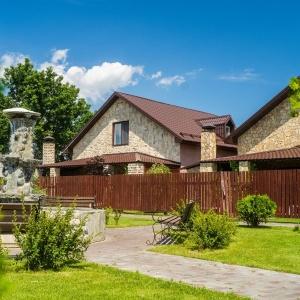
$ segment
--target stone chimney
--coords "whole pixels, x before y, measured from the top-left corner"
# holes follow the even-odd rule
[[[216,139],[215,126],[211,124],[207,124],[207,125],[202,126],[201,139],[201,158],[200,156],[201,161],[206,160],[215,159],[216,157],[217,152],[216,145]],[[200,172],[211,172],[216,171],[216,165],[213,163],[208,163],[204,162],[206,163],[200,163]]]
[[[55,163],[55,142],[54,138],[50,136],[46,136],[44,139],[43,144],[43,165],[46,164],[51,164]],[[54,168],[50,168],[50,176],[56,176],[56,172]]]

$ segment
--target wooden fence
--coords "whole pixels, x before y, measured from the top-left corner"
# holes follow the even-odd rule
[[[227,212],[235,216],[237,201],[248,194],[268,194],[277,204],[277,215],[284,217],[300,217],[300,170],[268,170],[264,171],[238,172],[189,173],[185,174],[151,175],[126,175],[104,176],[93,175],[89,176],[64,176],[51,178],[47,177],[41,177],[40,182],[50,196],[95,197],[97,208],[110,206],[117,209],[148,211],[168,211],[175,208],[180,199],[192,199],[198,202],[202,211],[213,209],[218,212]]]

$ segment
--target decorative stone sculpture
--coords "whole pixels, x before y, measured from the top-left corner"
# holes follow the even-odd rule
[[[25,200],[33,200],[33,196],[31,192],[31,180],[37,166],[41,161],[34,159],[33,148],[33,129],[37,119],[41,116],[39,113],[20,108],[10,108],[2,111],[8,118],[11,125],[10,150],[8,155],[2,155],[0,158],[0,176],[3,177],[4,184],[0,191],[0,201],[14,201],[23,198]]]

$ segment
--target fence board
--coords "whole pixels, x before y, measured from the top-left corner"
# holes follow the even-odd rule
[[[40,177],[40,184],[46,191],[49,196],[58,197],[96,197],[96,207],[106,207],[110,206],[117,209],[148,211],[169,211],[175,208],[177,203],[181,200],[194,200],[198,202],[201,209],[205,211],[212,209],[218,212],[227,212],[231,215],[236,215],[236,202],[248,194],[268,194],[278,205],[277,216],[294,217],[300,217],[300,170],[265,170],[264,171],[238,172],[189,173],[185,174],[178,173],[155,175],[125,175],[105,176],[95,175],[48,177]]]

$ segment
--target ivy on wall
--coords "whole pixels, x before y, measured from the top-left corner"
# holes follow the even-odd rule
[[[291,115],[294,117],[299,115],[300,111],[300,78],[296,77],[294,77],[290,80],[289,85],[291,92],[289,97],[289,101],[291,106]]]

